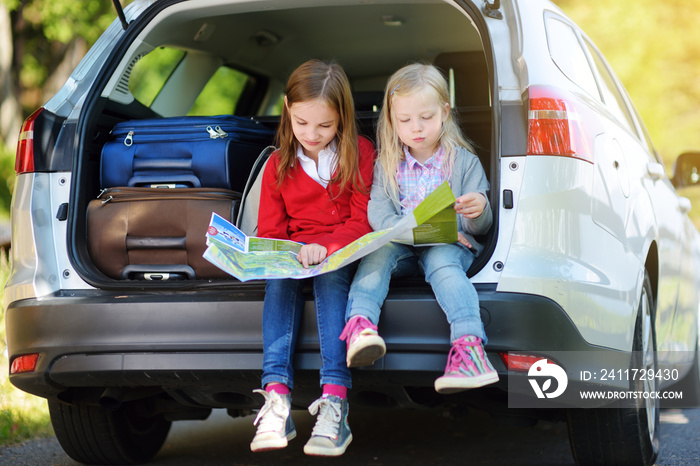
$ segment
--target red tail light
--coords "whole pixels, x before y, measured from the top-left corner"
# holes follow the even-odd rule
[[[35,369],[39,358],[39,354],[35,353],[33,354],[29,354],[16,357],[12,362],[10,370],[10,374],[14,374],[26,372],[33,372]]]
[[[17,174],[33,172],[35,168],[34,161],[34,128],[36,119],[43,110],[43,108],[39,108],[25,120],[21,128],[17,148],[15,164],[15,170]]]
[[[533,364],[542,359],[543,359],[543,356],[532,355],[528,354],[523,354],[508,352],[498,353],[509,371],[527,372]]]
[[[530,86],[528,90],[529,103],[528,118],[528,134],[527,155],[546,155],[572,157],[580,159],[593,163],[592,142],[585,130],[582,112],[584,105],[558,89],[545,86]]]

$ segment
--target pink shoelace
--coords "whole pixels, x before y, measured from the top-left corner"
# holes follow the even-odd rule
[[[462,364],[475,371],[479,371],[472,359],[470,348],[476,347],[479,352],[481,349],[481,339],[473,336],[464,336],[455,341],[450,350],[448,357],[448,363],[445,370],[445,373],[459,372],[460,368]]]
[[[341,340],[345,340],[348,346],[356,339],[363,330],[368,329],[372,330],[377,331],[377,326],[371,323],[371,321],[363,316],[358,315],[351,318],[346,325],[344,329],[339,338]]]

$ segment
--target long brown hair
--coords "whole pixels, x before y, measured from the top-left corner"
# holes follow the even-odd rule
[[[296,163],[298,142],[294,136],[289,108],[295,103],[321,99],[340,116],[336,137],[337,141],[338,167],[330,182],[340,182],[340,191],[344,190],[350,181],[356,190],[367,191],[359,172],[359,152],[357,139],[358,135],[352,95],[348,78],[342,67],[334,63],[329,63],[314,59],[301,64],[289,77],[285,93],[286,103],[283,107],[281,119],[276,138],[276,144],[279,148],[279,164],[277,174],[278,187]]]

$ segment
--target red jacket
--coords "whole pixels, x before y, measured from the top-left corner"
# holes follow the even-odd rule
[[[366,193],[355,191],[350,182],[343,192],[339,194],[339,182],[332,182],[325,188],[308,176],[299,163],[296,163],[278,189],[277,184],[277,168],[279,163],[278,152],[274,152],[266,166],[263,175],[258,220],[258,236],[279,239],[287,239],[308,244],[315,243],[326,247],[328,256],[360,237],[372,231],[367,219],[367,208],[376,152],[371,142],[363,137],[359,137],[359,170],[365,185]]]

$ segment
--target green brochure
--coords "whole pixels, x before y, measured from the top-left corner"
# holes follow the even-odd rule
[[[457,219],[455,211],[452,205],[451,205],[413,229],[413,244],[417,246],[420,245],[429,245],[443,243],[454,243],[458,241]]]

